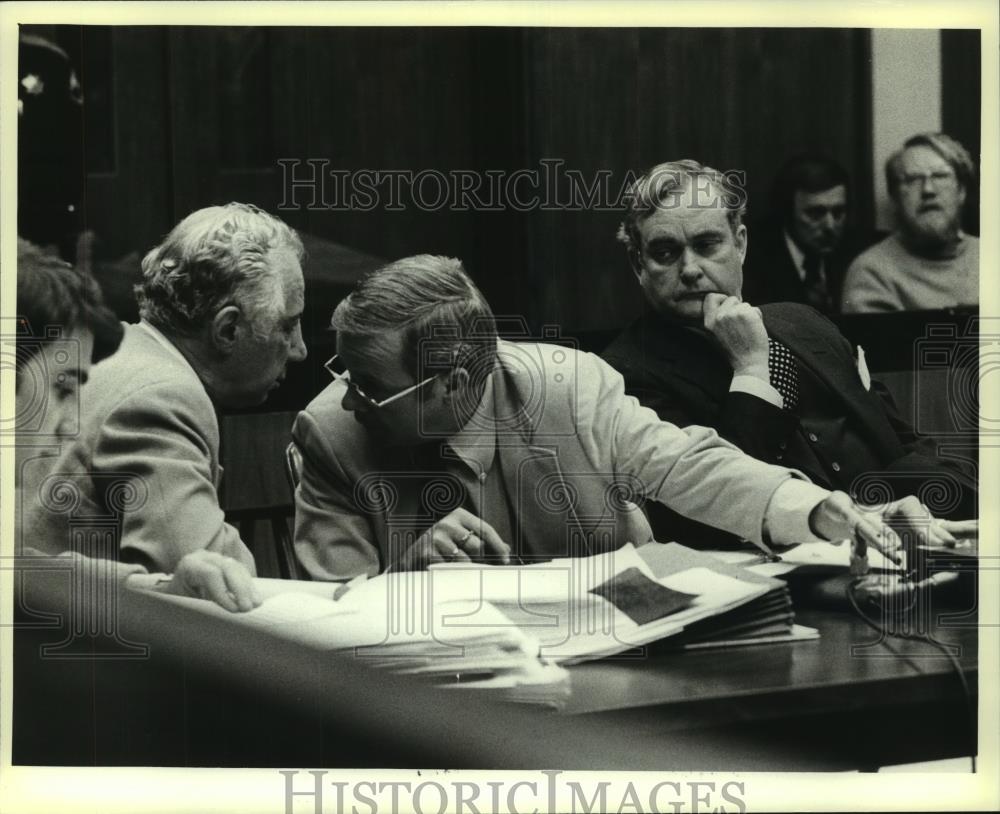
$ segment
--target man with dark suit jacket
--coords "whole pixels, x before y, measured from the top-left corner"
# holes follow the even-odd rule
[[[846,170],[834,160],[821,155],[804,154],[792,158],[778,172],[772,192],[772,209],[747,251],[747,297],[756,302],[796,302],[808,304],[825,314],[835,313],[838,309],[843,278],[847,265],[856,253],[848,249],[845,230],[849,212],[849,180]]]
[[[897,412],[885,388],[870,379],[861,349],[855,350],[832,323],[807,305],[784,303],[755,307],[742,300],[742,268],[749,237],[742,220],[746,195],[725,175],[691,160],[658,165],[631,186],[619,235],[646,299],[646,311],[607,348],[603,357],[624,374],[626,390],[667,420],[682,426],[706,424],[756,458],[798,469],[826,488],[845,491],[861,502],[886,504],[908,495],[917,495],[939,515],[967,515],[974,511],[975,486],[968,478],[944,468]],[[678,516],[651,508],[657,537],[696,538],[707,530]],[[889,507],[910,517],[924,509],[916,499]]]

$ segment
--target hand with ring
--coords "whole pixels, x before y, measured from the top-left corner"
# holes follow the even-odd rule
[[[434,563],[447,562],[497,562],[507,565],[510,561],[510,546],[504,542],[490,524],[462,508],[458,508],[449,513],[421,535],[396,563],[394,570],[421,570]]]

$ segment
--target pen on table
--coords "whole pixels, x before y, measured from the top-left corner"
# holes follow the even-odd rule
[[[776,554],[764,541],[750,540],[756,547],[760,549],[767,561],[772,562],[778,562],[782,561],[781,555]]]
[[[367,580],[367,574],[360,574],[347,582],[340,585],[336,588],[333,594],[333,600],[337,601],[353,587]]]

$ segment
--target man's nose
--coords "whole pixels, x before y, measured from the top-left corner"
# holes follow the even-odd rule
[[[697,253],[688,247],[684,251],[681,260],[680,276],[683,282],[691,283],[697,280],[702,274]]]
[[[300,362],[306,359],[307,355],[307,349],[304,343],[301,330],[301,326],[297,326],[292,339],[292,344],[288,359],[293,362]]]

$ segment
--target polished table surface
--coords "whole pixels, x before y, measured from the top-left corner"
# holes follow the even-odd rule
[[[572,666],[572,692],[565,713],[628,724],[638,736],[653,732],[682,734],[700,733],[707,741],[725,744],[728,754],[719,765],[733,770],[874,770],[882,766],[966,756],[975,753],[979,629],[962,596],[886,624],[911,633],[930,634],[956,656],[970,691],[967,699],[951,660],[928,642],[881,636],[848,608],[796,607],[796,622],[820,630],[820,639],[789,643],[684,652],[658,652],[655,646],[639,658],[606,660]],[[930,625],[913,624],[920,617],[931,620]]]
[[[737,712],[741,720],[763,718],[794,711],[823,711],[908,702],[931,702],[959,691],[959,683],[950,660],[927,642],[882,638],[848,610],[797,609],[796,622],[821,630],[819,639],[788,643],[657,654],[654,648],[645,655],[629,659],[611,659],[581,664],[572,668],[573,691],[565,711],[572,713],[604,712],[618,709],[655,708],[692,715],[696,709],[705,720],[730,716]],[[937,625],[933,631],[939,643],[953,645],[965,673],[976,676],[978,629],[973,621],[955,619],[951,626]]]
[[[303,648],[217,619],[138,595],[126,595],[119,606],[129,639],[151,643],[150,655],[136,660],[63,661],[39,658],[39,640],[59,641],[59,630],[20,631],[15,665],[14,762],[55,764],[223,766],[312,765],[351,766],[444,766],[750,770],[830,770],[857,769],[972,754],[969,710],[950,661],[926,643],[878,639],[877,634],[845,608],[797,607],[797,622],[820,629],[819,640],[688,652],[658,652],[655,645],[643,658],[606,660],[571,667],[572,694],[563,710],[490,703],[476,696],[418,686],[400,677],[364,670],[353,660]],[[975,619],[959,603],[930,609],[937,641],[957,646],[974,704],[978,674]]]

